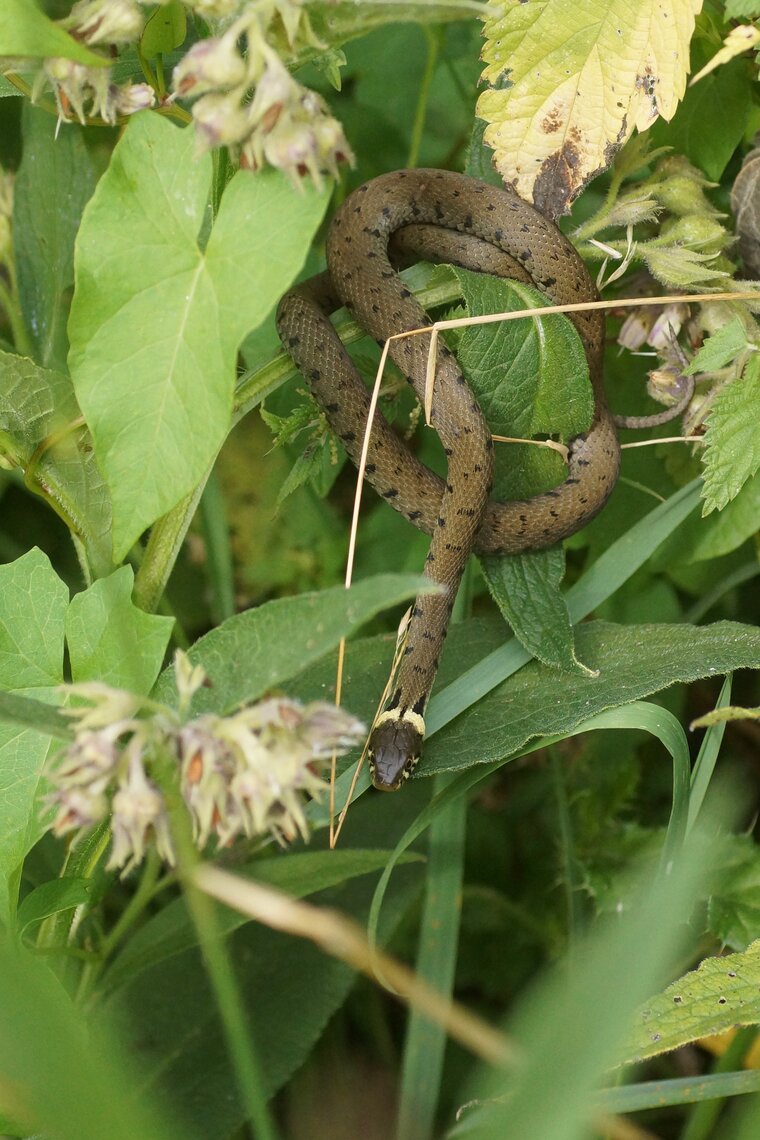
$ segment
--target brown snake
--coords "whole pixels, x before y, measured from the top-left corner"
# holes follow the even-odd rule
[[[353,462],[358,465],[371,397],[329,320],[329,314],[343,304],[381,345],[391,335],[432,323],[394,268],[411,257],[454,264],[533,284],[557,304],[599,300],[579,253],[557,228],[515,194],[452,172],[418,169],[383,175],[353,191],[333,218],[327,241],[328,272],[290,290],[280,302],[276,323],[284,345],[302,372]],[[590,429],[570,441],[567,479],[554,489],[524,501],[490,502],[493,442],[485,420],[451,351],[439,346],[431,422],[443,444],[449,464],[445,481],[421,464],[380,416],[373,426],[365,475],[381,496],[432,538],[424,573],[444,591],[415,599],[397,683],[387,709],[379,716],[368,743],[373,784],[383,790],[397,790],[417,763],[425,728],[423,719],[460,578],[470,553],[515,553],[549,546],[583,527],[602,507],[618,480],[619,446],[615,425],[644,427],[673,418],[688,400],[656,416],[629,421],[608,412],[602,382],[604,318],[598,310],[570,314],[585,347],[596,404]],[[423,401],[429,338],[424,335],[392,342],[390,355]]]

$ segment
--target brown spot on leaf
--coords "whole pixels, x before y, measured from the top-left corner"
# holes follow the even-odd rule
[[[553,133],[559,129],[562,123],[562,114],[559,108],[554,106],[544,118],[541,124],[541,129],[547,134]]]

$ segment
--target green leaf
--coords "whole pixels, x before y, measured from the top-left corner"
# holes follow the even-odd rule
[[[653,133],[655,144],[666,144],[684,155],[713,181],[719,181],[734,151],[741,141],[746,127],[747,108],[752,97],[753,78],[743,59],[725,64],[688,89],[682,103],[669,124],[656,124]],[[712,44],[708,52],[695,52],[692,59],[692,70],[695,74],[713,51]]]
[[[595,713],[646,697],[678,681],[685,682],[734,670],[760,667],[760,631],[751,626],[722,622],[703,627],[664,624],[622,627],[600,622],[584,624],[576,630],[579,655],[598,675],[560,674],[533,660],[428,740],[419,774],[456,770],[509,757],[534,737],[568,734]],[[449,632],[457,638],[470,622]]]
[[[650,1081],[600,1090],[595,1101],[600,1112],[619,1114],[653,1108],[660,1109],[666,1105],[682,1105],[729,1097],[760,1090],[760,1072],[753,1070],[742,1072],[718,1072],[686,1077]],[[750,1133],[750,1140],[754,1140],[756,1133]]]
[[[714,880],[708,902],[708,928],[724,945],[736,950],[745,950],[755,938],[760,927],[760,854],[757,845],[749,835],[728,835],[723,838],[722,849],[716,861]]]
[[[560,545],[541,551],[528,552],[513,556],[483,556],[480,560],[489,591],[520,642],[532,655],[547,665],[570,672],[588,673],[587,668],[575,656],[573,629],[564,596],[560,590],[565,568],[564,548]]]
[[[59,684],[63,679],[63,647],[65,614],[68,603],[68,591],[54,571],[47,556],[35,548],[14,562],[0,566],[0,688],[15,689]]]
[[[347,637],[380,611],[415,596],[422,590],[435,590],[429,580],[417,575],[388,575],[375,576],[346,589],[339,587],[271,601],[257,608],[231,618],[199,640],[189,652],[190,659],[204,668],[211,682],[211,689],[201,689],[194,697],[193,710],[212,709],[218,712],[229,711],[241,702],[256,699],[269,689],[281,685],[336,646],[342,637]],[[175,691],[173,669],[163,672],[156,690],[157,699],[171,704]]]
[[[86,428],[72,426],[81,416],[70,378],[62,373],[42,368],[27,358],[0,351],[0,453],[12,464],[22,467],[28,485],[42,495],[63,518],[72,531],[83,543],[93,575],[107,574],[111,569],[111,508],[109,494],[95,459],[90,435]]]
[[[586,357],[577,330],[563,314],[467,327],[458,338],[457,356],[494,434],[523,439],[550,433],[566,440],[588,428],[593,414],[593,399]],[[571,625],[559,587],[564,573],[564,553],[561,548],[509,557],[496,556],[480,559],[489,589],[515,634],[531,653],[561,669],[584,669],[575,658]],[[528,445],[509,444],[497,446],[494,493],[500,499],[524,498],[554,486],[565,479],[568,470],[557,452]],[[531,287],[455,268],[469,314],[504,312],[546,305],[546,297]]]
[[[725,11],[726,18],[731,20],[744,19],[753,19],[760,16],[760,0],[726,0]]]
[[[284,891],[295,898],[302,898],[383,868],[389,857],[389,851],[352,850],[295,852],[270,858],[259,859],[237,871],[242,875]],[[104,984],[109,991],[117,988],[142,971],[197,945],[198,938],[183,899],[177,899],[165,906],[132,936],[107,974]],[[229,934],[251,920],[236,911],[221,906],[217,917],[222,934]],[[405,861],[416,860],[419,856],[409,855]]]
[[[97,680],[147,696],[155,682],[162,664],[174,622],[174,618],[148,614],[134,606],[131,598],[134,579],[132,568],[125,565],[108,577],[101,579],[87,590],[73,597],[66,616],[66,636],[74,682]]]
[[[734,359],[738,353],[747,347],[747,334],[742,320],[737,316],[721,327],[707,339],[683,371],[689,376],[700,372],[710,372],[722,368]]]
[[[87,903],[92,893],[93,887],[92,880],[77,878],[60,878],[41,884],[24,897],[18,909],[17,922],[19,933],[24,933],[30,925],[36,924],[51,916]]]
[[[638,1002],[678,954],[685,951],[688,935],[687,920],[709,868],[710,851],[706,844],[691,844],[670,874],[657,876],[653,881],[647,868],[640,869],[632,891],[626,889],[627,905],[608,922],[598,924],[574,946],[575,953],[538,982],[522,1000],[505,1028],[511,1040],[520,1042],[520,1062],[509,1074],[484,1072],[478,1087],[470,1092],[487,1104],[462,1118],[449,1134],[455,1138],[535,1137],[544,1140],[574,1140],[595,1132],[596,1092],[608,1068],[618,1060]],[[547,1059],[551,1055],[551,1073],[547,1076]],[[488,1098],[498,1098],[489,1106]]]
[[[760,468],[760,441],[756,427],[760,417],[760,354],[755,353],[750,358],[740,379],[734,379],[718,392],[707,419],[707,430],[705,435],[704,516],[715,510],[720,510],[733,499]]]
[[[96,453],[112,495],[114,515],[114,556],[120,561],[144,529],[188,494],[203,476],[223,440],[230,423],[237,348],[245,335],[261,322],[302,265],[308,245],[324,211],[329,194],[306,190],[300,196],[280,174],[239,172],[228,185],[205,249],[199,247],[211,181],[211,156],[196,159],[193,132],[179,130],[157,115],[147,114],[132,117],[84,214],[75,255],[76,288],[69,322],[71,371],[79,401],[92,431]]]
[[[593,395],[589,381],[588,366],[580,337],[567,317],[560,314],[466,327],[458,337],[457,356],[494,435],[529,439],[542,434],[558,435],[563,442],[589,427],[593,416]],[[501,444],[496,449],[495,497],[503,499],[527,497],[552,487],[566,478],[567,468],[556,451],[529,445]],[[526,285],[454,268],[469,312],[475,314],[504,312],[546,305],[546,296]]]
[[[0,56],[33,58],[60,57],[71,59],[89,66],[108,66],[108,60],[86,48],[75,40],[57,24],[41,13],[34,0],[4,0],[0,10]]]
[[[160,54],[167,54],[183,43],[187,34],[185,9],[180,0],[170,0],[170,2],[155,9],[148,17],[141,36],[140,45],[143,55],[149,60]]]
[[[44,780],[43,773],[49,757],[61,745],[45,733],[0,722],[0,797],[3,825],[0,834],[0,926],[8,924],[15,906],[22,864],[25,857],[47,828],[47,822],[40,815],[40,795]],[[53,702],[60,698],[56,689],[37,688],[32,691],[39,700]]]
[[[95,173],[82,128],[73,122],[60,131],[56,119],[47,111],[25,104],[23,112],[23,156],[16,179],[14,198],[13,237],[19,296],[26,325],[39,363],[50,368],[65,370],[68,347],[66,324],[68,314],[68,293],[74,281],[74,242],[84,207],[95,187]]]
[[[680,564],[700,562],[727,554],[736,549],[756,533],[758,526],[758,513],[760,509],[760,471],[756,471],[741,488],[733,499],[719,511],[705,518],[689,520],[680,537],[680,542],[666,549],[673,557],[673,561]]]
[[[64,1140],[129,1140],[171,1140],[182,1134],[168,1118],[160,1121],[141,1090],[138,1095],[133,1060],[120,1046],[112,1033],[85,1023],[82,1015],[51,971],[39,960],[4,939],[0,941],[0,1066],[6,1090],[12,1090],[13,1112],[27,1124],[24,1135],[34,1132]]]
[[[639,1061],[658,1055],[705,1036],[722,1033],[731,1028],[760,1023],[760,940],[756,940],[742,953],[705,959],[696,970],[688,973],[650,1000],[639,1012],[635,1027],[625,1047],[626,1063]]]

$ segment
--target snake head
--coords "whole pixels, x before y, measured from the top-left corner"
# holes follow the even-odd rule
[[[382,791],[398,791],[418,763],[425,727],[423,717],[409,710],[391,709],[381,714],[371,734],[368,748],[370,776],[374,787]]]

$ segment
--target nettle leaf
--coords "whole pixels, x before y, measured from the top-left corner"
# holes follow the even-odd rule
[[[107,578],[101,579],[72,599],[66,617],[66,634],[73,680],[77,682],[97,680],[144,695],[149,693],[159,673],[174,623],[174,618],[144,613],[131,602],[134,576],[131,566],[124,566]]]
[[[687,375],[693,375],[699,372],[710,372],[722,368],[736,358],[738,353],[747,347],[747,334],[742,320],[737,316],[721,327],[707,339],[683,371]]]
[[[565,600],[560,588],[565,571],[564,546],[558,545],[546,550],[528,552],[512,556],[483,556],[480,561],[489,589],[504,617],[521,643],[532,655],[545,664],[568,671],[590,672],[575,656],[573,628]]]
[[[594,404],[587,361],[579,334],[566,316],[556,314],[473,326],[460,331],[456,353],[493,433],[519,439],[552,434],[564,442],[591,426]],[[514,499],[531,496],[564,480],[568,470],[558,452],[529,445],[497,444],[494,497]],[[528,285],[454,268],[469,314],[497,313],[546,306],[547,296]]]
[[[195,159],[195,136],[150,113],[131,119],[84,214],[75,255],[76,286],[69,324],[71,347],[69,362],[77,396],[91,429],[98,459],[112,494],[114,558],[120,561],[143,531],[193,489],[207,470],[230,426],[237,346],[261,322],[300,268],[330,195],[307,188],[299,195],[278,172],[238,173],[227,187],[205,248],[200,243],[211,183],[211,156]]]
[[[89,50],[41,12],[34,0],[4,0],[0,10],[0,56],[34,58],[61,57],[74,60],[88,66],[108,66],[109,60]]]
[[[760,418],[760,354],[754,353],[750,358],[741,377],[728,383],[718,392],[707,419],[705,458],[704,495],[703,515],[722,508],[733,499],[760,468],[760,433],[756,430]]]
[[[760,1022],[760,940],[756,940],[742,953],[705,959],[696,970],[686,974],[648,1002],[639,1012],[636,1024],[625,1049],[626,1064],[642,1061],[703,1037],[721,1033],[731,1028]]]
[[[74,425],[82,418],[70,378],[61,372],[43,368],[27,358],[0,351],[0,455],[24,470],[28,484],[48,500],[82,542],[93,574],[105,574],[111,570],[111,507],[109,493],[95,459],[91,437],[86,427]]]
[[[593,396],[584,349],[577,330],[563,314],[466,327],[459,338],[457,355],[494,434],[523,439],[552,432],[565,441],[589,427],[593,414]],[[572,625],[559,587],[564,573],[564,555],[560,546],[552,550],[483,558],[481,564],[489,589],[515,634],[530,652],[547,664],[570,670],[585,668],[575,658]],[[527,497],[557,485],[567,476],[567,468],[558,452],[524,444],[496,444],[494,496],[501,499]],[[546,305],[546,296],[529,286],[455,268],[469,314],[505,312]]]
[[[645,130],[659,115],[670,121],[683,94],[689,62],[689,44],[702,0],[675,0],[665,6],[657,0],[581,0],[569,6],[565,0],[536,0],[528,5],[516,0],[489,4],[494,15],[485,22],[484,79],[490,87],[478,99],[477,114],[488,123],[484,140],[496,151],[496,167],[520,195],[551,217],[567,212],[570,203],[590,179],[608,166],[615,152],[635,129]]]

